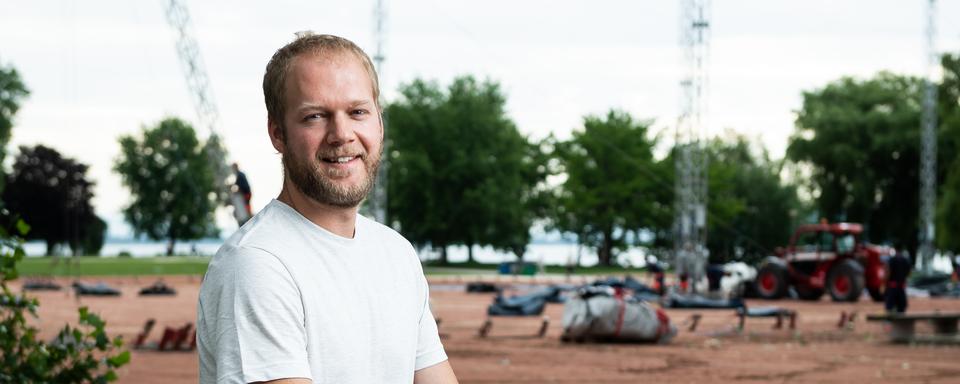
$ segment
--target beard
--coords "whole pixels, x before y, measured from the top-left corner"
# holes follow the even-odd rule
[[[321,165],[324,157],[334,157],[336,150],[326,153],[316,152],[311,161],[305,161],[286,151],[282,155],[282,162],[287,175],[296,187],[309,198],[319,203],[341,208],[355,208],[363,201],[373,188],[380,162],[381,153],[370,154],[364,151],[359,155],[364,167],[361,171],[365,173],[358,184],[350,185],[336,182],[335,178],[342,178],[348,176],[350,171],[346,171],[334,169],[324,169]]]

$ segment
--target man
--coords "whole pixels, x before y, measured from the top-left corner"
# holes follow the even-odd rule
[[[232,168],[235,174],[235,186],[237,187],[237,191],[242,195],[245,203],[245,208],[248,215],[252,217],[252,209],[251,205],[252,191],[250,185],[244,172],[241,171],[237,163],[233,163]]]
[[[666,290],[665,283],[665,272],[657,259],[653,257],[649,257],[647,260],[647,268],[648,272],[652,273],[654,277],[654,283],[652,288],[661,296],[665,295]]]
[[[293,42],[277,51],[267,66],[263,84],[271,143],[282,156],[284,179],[281,194],[234,234],[212,259],[200,291],[197,329],[201,383],[457,383],[439,339],[436,324],[428,305],[429,292],[417,255],[409,242],[389,228],[358,215],[358,206],[373,186],[382,151],[383,133],[377,76],[368,56],[352,42],[335,36],[301,33]]]
[[[911,270],[911,264],[910,259],[903,247],[898,244],[895,248],[896,254],[888,260],[888,265],[889,275],[885,292],[885,308],[887,312],[891,312],[904,313],[907,307],[906,282]]]
[[[248,181],[244,172],[240,171],[239,167],[237,163],[233,163],[232,168],[235,174],[234,188],[231,192],[230,199],[231,204],[234,208],[233,214],[235,218],[240,226],[244,225],[252,216],[252,208],[251,204],[252,192]]]

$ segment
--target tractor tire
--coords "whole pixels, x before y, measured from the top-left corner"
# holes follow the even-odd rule
[[[820,288],[813,288],[797,284],[799,285],[794,286],[798,296],[801,300],[813,301],[819,301],[824,294],[824,289]]]
[[[789,284],[786,267],[780,264],[768,262],[759,270],[755,283],[755,291],[758,297],[765,299],[779,299],[787,295]]]
[[[874,288],[868,287],[867,289],[871,298],[874,302],[884,302],[885,298],[885,293],[882,287],[878,287]]]
[[[849,259],[841,261],[832,268],[828,274],[827,279],[827,289],[833,301],[840,302],[854,302],[858,301],[865,287],[864,268],[856,261]]]

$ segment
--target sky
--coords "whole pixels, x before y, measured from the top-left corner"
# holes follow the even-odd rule
[[[455,0],[386,1],[385,64],[379,71],[386,100],[395,100],[397,86],[419,77],[446,85],[456,76],[468,74],[499,82],[507,96],[507,111],[522,133],[536,139],[552,133],[562,139],[581,126],[583,116],[616,108],[655,122],[653,132],[670,138],[677,117],[684,64],[679,39],[679,1],[654,0],[489,0],[484,2]],[[119,153],[118,136],[134,134],[170,115],[198,121],[175,49],[176,35],[165,19],[166,1],[75,0],[0,1],[0,64],[15,66],[32,92],[15,119],[11,146],[43,144],[90,166],[89,177],[96,182],[94,206],[108,222],[111,237],[131,236],[120,212],[131,197],[111,168]],[[867,78],[882,70],[920,76],[925,70],[924,37],[926,0],[847,0],[843,1],[729,0],[712,2],[705,127],[707,135],[742,134],[764,145],[775,159],[782,157],[805,91],[815,90],[843,76]],[[224,137],[231,161],[238,161],[252,184],[254,209],[261,208],[278,195],[282,183],[279,157],[268,141],[261,83],[265,65],[275,50],[292,40],[296,31],[309,30],[348,37],[373,55],[374,49],[374,0],[342,1],[182,1],[186,3],[220,114],[219,134]],[[938,51],[960,52],[960,1],[938,3]],[[237,228],[225,211],[217,219],[226,236]],[[197,127],[202,138],[210,133]]]

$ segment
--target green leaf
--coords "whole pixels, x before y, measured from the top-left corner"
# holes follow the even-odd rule
[[[129,351],[125,351],[108,359],[108,364],[113,367],[120,367],[126,364],[130,361],[131,355]]]
[[[16,221],[16,228],[20,235],[25,237],[30,230],[32,228],[25,222],[21,219]]]

